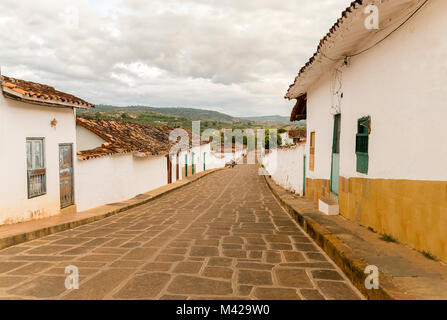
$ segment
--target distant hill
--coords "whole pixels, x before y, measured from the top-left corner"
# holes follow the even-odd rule
[[[226,114],[215,111],[201,109],[191,108],[170,107],[164,108],[156,107],[140,106],[118,107],[111,106],[105,105],[97,105],[95,109],[99,111],[149,111],[161,114],[183,117],[190,119],[197,120],[203,120],[207,119],[223,121],[234,121],[238,119]]]
[[[264,128],[268,129],[281,128],[295,128],[296,126],[305,125],[305,121],[290,123],[288,117],[276,115],[272,116],[248,117],[235,117],[219,112],[208,110],[193,108],[170,107],[166,108],[143,106],[137,106],[119,107],[108,105],[96,105],[95,108],[87,110],[79,110],[77,115],[105,119],[114,119],[155,126],[168,125],[172,127],[182,127],[191,129],[192,121],[197,120],[201,120],[201,129],[204,130],[208,128],[218,129],[225,128],[239,129],[254,128]]]
[[[261,122],[265,122],[280,123],[289,124],[290,122],[290,117],[277,115],[274,115],[270,116],[261,116],[245,117],[241,117],[241,119],[248,120],[256,121]]]

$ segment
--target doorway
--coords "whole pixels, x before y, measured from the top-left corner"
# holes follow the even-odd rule
[[[340,156],[340,144],[341,122],[341,114],[334,115],[334,126],[333,137],[332,156],[331,169],[330,192],[330,197],[338,202],[339,188],[339,178]]]
[[[172,165],[171,156],[169,155],[166,156],[167,160],[167,179],[168,179],[167,183],[170,184],[172,183]]]
[[[304,155],[303,158],[303,198],[306,194],[306,155]]]
[[[65,208],[74,204],[74,199],[73,176],[73,144],[59,144],[59,162],[60,184],[60,197],[61,209]]]

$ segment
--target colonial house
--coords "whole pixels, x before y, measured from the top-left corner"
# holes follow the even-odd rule
[[[77,155],[76,189],[78,210],[82,211],[99,206],[129,199],[137,195],[174,182],[208,169],[216,168],[210,149],[210,143],[204,142],[197,146],[192,145],[192,134],[188,131],[187,144],[172,155],[171,149],[177,142],[170,141],[169,136],[173,128],[166,126],[157,127],[128,122],[78,117],[76,121]]]
[[[53,216],[65,211],[76,211],[73,174],[76,170],[76,165],[73,161],[73,153],[76,148],[75,110],[79,108],[88,109],[94,105],[72,95],[58,91],[47,85],[1,76],[0,115],[0,182],[0,225],[7,224]]]
[[[428,252],[447,263],[447,141],[446,127],[447,111],[447,39],[445,35],[447,28],[447,0],[399,0],[377,1],[358,0],[351,3],[320,43],[316,52],[301,70],[286,94],[286,99],[297,100],[291,115],[291,121],[307,119],[307,138],[305,170],[306,174],[305,196],[317,202],[322,199],[331,198],[338,204],[340,214],[382,234],[386,234],[418,250]]]

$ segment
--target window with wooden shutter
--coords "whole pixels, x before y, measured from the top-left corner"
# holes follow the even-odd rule
[[[369,156],[368,152],[369,148],[369,137],[371,130],[371,121],[370,117],[365,117],[358,120],[358,128],[356,138],[356,155],[357,161],[356,168],[357,172],[367,174],[368,172],[369,160]]]
[[[315,155],[315,132],[311,132],[310,135],[310,154],[309,165],[309,169],[310,171],[314,171]]]
[[[46,194],[46,172],[44,160],[44,138],[27,138],[26,142],[27,162],[27,176],[28,194],[28,198],[32,198]]]

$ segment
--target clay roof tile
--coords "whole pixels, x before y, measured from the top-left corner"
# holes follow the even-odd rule
[[[51,100],[51,104],[58,104],[58,102],[70,102],[73,104],[82,106],[86,108],[94,107],[94,105],[83,100],[70,94],[59,91],[50,86],[38,83],[17,79],[10,77],[4,76],[2,75],[0,79],[1,81],[1,86],[3,93],[6,97],[10,94],[4,90],[5,88],[10,89],[15,92],[23,96],[24,97],[19,97],[26,101],[28,96],[29,97],[40,99],[45,99],[44,104],[49,102],[45,100]],[[16,98],[14,94],[11,95]]]

